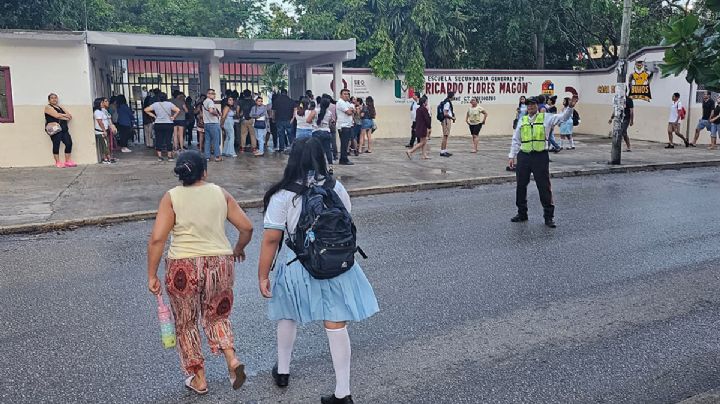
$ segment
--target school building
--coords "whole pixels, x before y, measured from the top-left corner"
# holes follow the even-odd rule
[[[329,93],[338,98],[339,89],[348,88],[354,96],[373,96],[378,114],[376,136],[382,138],[410,138],[410,98],[414,91],[429,95],[431,114],[448,91],[455,91],[455,111],[458,119],[452,130],[454,136],[470,135],[463,119],[470,99],[476,97],[490,115],[480,136],[510,135],[519,97],[542,94],[558,95],[560,104],[565,94],[578,94],[581,123],[575,130],[579,134],[608,135],[616,79],[615,69],[577,71],[537,70],[427,70],[425,88],[412,90],[401,80],[379,80],[367,69],[343,69],[343,62],[353,60],[356,54],[355,41],[246,40],[242,39],[185,37],[101,32],[63,32],[0,30],[0,136],[5,141],[0,153],[0,167],[52,166],[51,141],[44,131],[43,110],[50,92],[59,94],[60,104],[74,115],[70,128],[74,144],[73,157],[79,164],[97,163],[91,101],[97,97],[124,94],[139,118],[141,114],[143,89],[159,88],[169,94],[176,88],[195,98],[208,88],[262,91],[260,78],[269,63],[283,63],[289,66],[289,93],[295,99],[311,88],[315,94]],[[664,142],[672,93],[679,92],[689,114],[682,126],[683,133],[693,132],[701,112],[700,89],[687,83],[684,76],[662,78],[657,66],[662,61],[664,48],[645,48],[631,56],[628,66],[628,84],[635,102],[635,124],[630,130],[631,138]],[[440,132],[439,124],[435,122],[435,134]]]
[[[289,65],[289,93],[297,98],[312,86],[312,68],[316,66],[331,66],[339,82],[343,62],[355,59],[356,49],[355,40],[253,40],[222,38],[208,38],[97,32],[64,32],[0,30],[0,133],[4,146],[0,151],[0,167],[48,166],[52,164],[51,142],[44,130],[44,110],[49,92],[58,94],[60,104],[74,116],[69,125],[73,141],[73,158],[80,164],[97,163],[92,106],[92,101],[97,97],[124,94],[136,116],[140,116],[143,88],[159,88],[168,94],[177,89],[195,98],[209,87],[221,91],[228,89],[260,91],[263,67],[274,62]]]

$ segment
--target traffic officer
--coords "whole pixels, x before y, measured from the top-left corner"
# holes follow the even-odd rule
[[[515,223],[528,221],[527,194],[527,187],[530,181],[530,174],[532,173],[537,186],[544,213],[545,225],[551,228],[555,228],[553,203],[549,169],[548,138],[551,129],[560,123],[572,118],[573,109],[577,102],[577,97],[572,98],[568,106],[561,115],[542,112],[538,112],[538,98],[530,97],[527,101],[527,115],[523,116],[515,129],[509,155],[509,166],[515,169],[517,178],[516,203],[519,213],[510,220]],[[517,164],[514,162],[517,156]]]

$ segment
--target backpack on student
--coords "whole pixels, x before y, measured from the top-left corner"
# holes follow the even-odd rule
[[[580,123],[580,117],[579,113],[575,110],[573,110],[572,118],[573,124],[573,126],[578,126]]]
[[[444,107],[446,102],[448,102],[447,100],[443,100],[437,107],[437,112],[436,119],[441,122],[443,122],[445,119]]]
[[[687,112],[684,106],[678,109],[678,114],[681,120],[684,120],[687,114]]]
[[[356,229],[351,216],[334,189],[336,182],[332,177],[328,177],[323,185],[315,185],[305,186],[298,184],[291,184],[284,188],[297,194],[302,198],[302,207],[299,219],[293,236],[288,236],[285,244],[292,249],[296,256],[288,265],[298,260],[313,278],[320,279],[331,279],[349,270],[354,266],[356,253],[360,254],[363,258],[367,258],[362,249],[356,245]],[[289,235],[290,231],[286,228]]]

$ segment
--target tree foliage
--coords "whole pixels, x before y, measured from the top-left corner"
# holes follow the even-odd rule
[[[262,21],[262,0],[216,0],[210,1],[194,0],[6,0],[0,3],[0,28],[20,29],[67,30],[85,30],[85,10],[87,10],[87,26],[89,30],[131,32],[176,35],[222,37],[253,36]]]
[[[668,27],[663,30],[664,44],[671,47],[666,50],[662,70],[664,76],[677,75],[684,71],[688,72],[686,78],[688,82],[703,85],[708,89],[720,92],[720,0],[705,0],[692,12],[688,12],[684,15],[676,17]]]

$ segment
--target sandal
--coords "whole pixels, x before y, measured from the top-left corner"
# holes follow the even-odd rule
[[[185,383],[184,383],[186,388],[193,391],[197,394],[200,395],[204,395],[208,393],[208,388],[202,389],[203,390],[198,389],[193,386],[192,385],[192,381],[195,377],[195,375],[192,375],[185,379]]]
[[[245,368],[244,364],[240,363],[233,371],[233,376],[229,376],[230,381],[233,389],[236,390],[240,389],[246,380]]]

